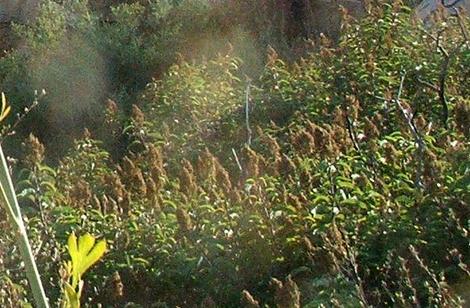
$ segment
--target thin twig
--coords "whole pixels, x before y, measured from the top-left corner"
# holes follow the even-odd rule
[[[424,186],[421,182],[421,178],[423,166],[423,157],[425,146],[425,144],[417,128],[414,123],[412,116],[413,113],[405,109],[401,103],[401,97],[403,89],[405,77],[406,77],[406,72],[402,75],[396,100],[395,101],[407,123],[410,130],[414,138],[415,143],[417,144],[418,148],[416,152],[416,156],[419,166],[416,175],[415,182],[415,186],[421,188]]]
[[[441,104],[443,109],[442,114],[442,120],[444,124],[445,128],[447,128],[448,112],[448,106],[445,94],[445,89],[446,85],[445,85],[448,73],[448,69],[450,61],[450,56],[446,53],[444,59],[439,77],[439,89],[438,93]]]
[[[243,170],[243,169],[238,157],[236,152],[234,148],[232,148],[232,152],[238,167],[241,173]]]
[[[439,87],[438,87],[435,85],[426,81],[421,79],[422,78],[417,78],[418,82],[431,89],[431,90],[438,91],[439,91]]]
[[[424,262],[419,255],[418,251],[416,249],[413,245],[409,245],[408,249],[411,253],[411,254],[418,263],[419,265],[424,271],[431,279],[431,280],[438,291],[439,294],[445,294],[441,284],[438,280],[436,276],[429,268],[429,267],[424,264]],[[437,299],[443,304],[442,300],[443,300],[441,296]]]
[[[446,8],[451,8],[457,4],[463,0],[455,0],[451,3],[447,4],[443,1],[445,0],[441,0],[441,5]]]
[[[458,52],[463,45],[468,41],[468,36],[466,36],[466,32],[459,15],[456,9],[460,25],[465,38],[466,39],[457,46],[450,52],[449,52],[442,46],[441,41],[441,36],[445,29],[438,30],[437,37],[428,32],[424,31],[428,36],[434,40],[436,44],[436,48],[441,52],[444,58],[442,63],[440,72],[439,77],[439,86],[433,85],[420,79],[418,79],[419,82],[436,91],[437,91],[442,108],[442,121],[445,128],[448,128],[448,118],[449,114],[448,103],[446,97],[446,84],[450,63],[453,58]]]
[[[45,293],[33,254],[28,238],[27,231],[24,222],[11,177],[9,173],[7,164],[1,145],[0,146],[0,206],[4,207],[7,213],[11,225],[13,229],[24,264],[27,278],[28,278],[37,307],[44,308],[49,308],[49,304]]]
[[[356,134],[355,134],[353,122],[351,120],[348,113],[348,107],[346,104],[347,99],[345,98],[344,97],[342,107],[344,115],[344,117],[346,121],[346,125],[348,132],[350,138],[352,142],[355,149],[359,152],[360,150],[357,140]]]
[[[349,264],[353,271],[353,278],[356,282],[356,287],[358,292],[357,297],[361,301],[362,307],[370,307],[365,294],[363,283],[361,276],[359,272],[359,268],[358,263],[356,257],[357,253],[352,246],[350,246],[349,238],[342,229],[341,227],[336,227],[345,245],[344,246],[346,253],[347,260]]]
[[[468,47],[470,40],[469,35],[464,23],[463,18],[460,13],[460,9],[456,8],[453,9],[457,12],[456,13],[457,18],[463,37],[464,37]]]
[[[25,107],[23,111],[23,113],[18,113],[15,121],[11,126],[7,126],[4,131],[1,132],[0,140],[0,144],[2,144],[5,138],[16,134],[16,130],[18,126],[22,123],[26,116],[34,110],[39,104],[39,99],[40,99],[46,95],[46,94],[45,90],[42,90],[41,94],[38,94],[36,90],[35,93],[35,97],[33,101],[29,107]]]
[[[356,133],[355,135],[353,124],[347,113],[346,114],[345,118],[346,118],[347,127],[350,138],[351,139],[355,149],[359,152],[360,150],[357,140]]]
[[[247,143],[250,147],[251,146],[252,138],[252,131],[250,126],[249,117],[249,106],[250,92],[251,82],[252,81],[248,80],[246,89],[245,102],[245,115],[247,134]]]
[[[401,78],[400,83],[399,90],[398,88],[397,100],[399,101],[401,97],[403,89],[405,77],[406,77],[406,73],[405,71]]]

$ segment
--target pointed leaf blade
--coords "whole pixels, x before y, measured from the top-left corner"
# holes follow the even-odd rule
[[[103,256],[106,250],[106,242],[105,240],[101,240],[95,245],[82,264],[82,265],[79,272],[84,273],[94,264]]]

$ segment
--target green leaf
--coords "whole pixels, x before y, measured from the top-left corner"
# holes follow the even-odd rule
[[[317,196],[313,201],[313,204],[317,205],[319,203],[323,201],[326,203],[330,203],[331,202],[331,198],[328,196],[322,195]]]
[[[356,189],[355,188],[354,184],[350,182],[343,181],[339,180],[341,181],[337,181],[337,183],[338,187],[342,188],[346,188],[352,190]]]

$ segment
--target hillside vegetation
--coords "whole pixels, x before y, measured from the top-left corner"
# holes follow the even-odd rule
[[[108,252],[86,275],[82,305],[88,307],[254,307],[461,307],[470,294],[469,241],[470,201],[470,23],[463,13],[453,17],[436,14],[433,25],[426,27],[413,18],[412,10],[399,1],[370,4],[357,22],[343,9],[337,40],[322,35],[307,41],[302,31],[277,29],[276,15],[269,20],[270,1],[228,1],[158,1],[103,4],[74,1],[44,1],[35,23],[11,26],[18,39],[0,60],[0,84],[17,112],[35,100],[34,90],[46,88],[46,94],[35,94],[39,105],[15,128],[17,135],[9,136],[5,127],[4,138],[9,154],[18,158],[13,168],[15,183],[43,283],[51,303],[60,303],[68,234],[93,234],[107,240]],[[17,307],[33,301],[5,214],[0,211],[0,307]]]

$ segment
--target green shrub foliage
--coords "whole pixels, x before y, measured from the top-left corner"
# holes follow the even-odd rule
[[[25,32],[43,37],[48,46],[61,39],[59,30],[42,36],[41,26],[62,29],[64,20],[76,20],[65,28],[89,29],[94,45],[109,51],[114,62],[111,84],[123,86],[115,92],[123,94],[108,100],[100,131],[86,130],[55,168],[44,163],[44,147],[33,135],[24,143],[28,151],[18,177],[19,195],[28,210],[29,231],[48,295],[53,301],[60,297],[60,266],[67,257],[65,243],[69,232],[101,234],[108,242],[107,257],[89,272],[82,296],[84,305],[123,306],[130,303],[144,307],[217,307],[327,307],[332,306],[449,307],[462,305],[459,296],[468,296],[469,262],[468,238],[470,195],[470,170],[469,23],[463,16],[453,17],[436,16],[434,25],[426,28],[413,18],[411,10],[398,3],[370,7],[358,23],[344,14],[338,43],[321,36],[308,55],[293,62],[269,48],[262,72],[254,79],[247,78],[244,60],[235,49],[203,60],[164,62],[173,37],[179,43],[186,16],[204,16],[209,24],[208,10],[218,6],[187,1],[181,10],[174,10],[177,3],[158,1],[149,6],[136,2],[116,5],[105,15],[114,22],[104,25],[76,14],[76,19],[45,19],[48,23]],[[0,235],[0,305],[10,306],[29,301],[10,233]],[[169,66],[162,78],[147,82],[147,75],[156,68],[147,64]],[[175,13],[171,30],[181,34],[168,34],[159,24]],[[135,86],[141,87],[131,104],[126,93]],[[0,65],[12,64],[20,52],[2,59]],[[51,2],[44,13],[62,15]],[[27,52],[43,48],[39,40]]]

